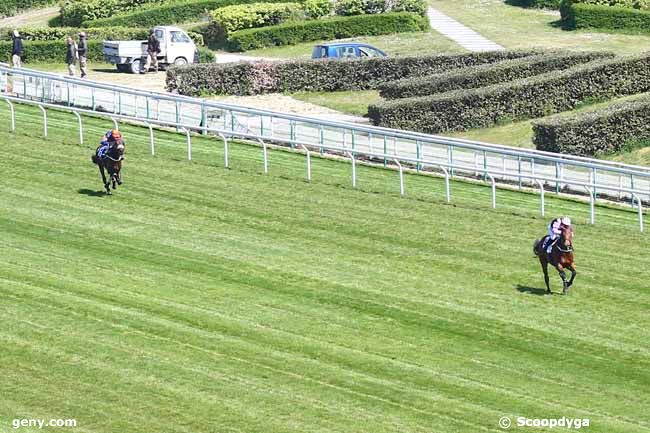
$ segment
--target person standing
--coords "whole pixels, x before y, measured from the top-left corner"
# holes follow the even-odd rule
[[[21,57],[23,53],[23,48],[22,39],[18,31],[19,30],[14,30],[12,36],[13,43],[12,52],[12,64],[14,68],[21,68]]]
[[[87,75],[87,41],[85,32],[80,32],[78,36],[79,36],[79,43],[77,46],[77,56],[79,60],[81,78],[85,78]]]
[[[147,42],[147,59],[144,67],[140,73],[143,74],[149,71],[150,67],[153,67],[154,72],[158,72],[158,60],[157,56],[161,51],[160,47],[160,43],[156,37],[153,29],[150,29],[149,36]]]
[[[68,66],[69,75],[73,77],[75,76],[76,68],[75,69],[77,54],[77,48],[75,43],[72,37],[68,36],[66,40],[67,46],[66,58],[66,62]]]

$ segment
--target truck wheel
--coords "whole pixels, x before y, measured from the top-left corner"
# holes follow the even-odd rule
[[[132,61],[133,62],[129,65],[130,67],[130,72],[134,74],[138,74],[141,72],[142,64],[141,66],[141,61],[140,59],[136,59]]]
[[[118,71],[123,73],[130,72],[129,69],[129,65],[123,64],[117,64],[116,66]]]
[[[178,57],[180,58],[176,58],[174,62],[174,65],[179,66],[187,65],[188,63],[186,59],[182,57]]]

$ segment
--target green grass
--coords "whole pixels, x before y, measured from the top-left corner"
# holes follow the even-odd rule
[[[453,182],[453,205],[444,204],[441,179],[406,175],[406,198],[399,198],[396,172],[359,166],[359,189],[350,188],[350,164],[313,158],[313,183],[304,182],[305,156],[279,151],[269,153],[270,174],[263,175],[260,148],[234,143],[230,151],[232,170],[223,169],[221,142],[195,137],[193,163],[185,161],[183,136],[157,132],[157,157],[149,156],[146,130],[124,126],[127,147],[123,184],[112,197],[101,196],[97,170],[89,161],[94,143],[77,145],[74,116],[50,112],[52,138],[40,139],[39,112],[18,107],[16,135],[7,132],[7,110],[0,111],[0,171],[0,233],[0,345],[1,431],[12,431],[11,420],[18,418],[76,418],[76,432],[498,432],[499,416],[590,418],[592,433],[640,432],[650,429],[650,347],[647,336],[650,303],[648,237],[638,232],[634,211],[598,207],[597,226],[587,226],[588,205],[547,195],[548,215],[569,213],[576,222],[577,279],[570,296],[538,296],[543,282],[530,246],[548,221],[538,216],[538,196],[500,189],[497,210],[490,210],[489,186]],[[89,142],[110,127],[109,121],[85,121]],[[557,292],[559,279],[555,273],[551,282]]]
[[[349,91],[327,92],[302,92],[292,93],[291,96],[296,99],[333,109],[342,112],[362,116],[366,116],[368,111],[368,105],[382,100],[377,90],[367,90],[365,91]]]
[[[352,40],[370,44],[384,51],[390,56],[398,56],[432,54],[448,52],[464,52],[467,51],[454,42],[434,31],[429,32],[419,32],[405,33],[377,36],[361,37],[350,39],[345,39],[340,41],[348,41]],[[321,41],[319,42],[311,42],[290,46],[285,46],[246,51],[246,55],[276,58],[311,58],[312,51],[314,46],[320,43],[327,43],[336,41]]]
[[[557,49],[602,50],[610,50],[620,54],[630,54],[643,52],[650,43],[650,35],[631,35],[581,31],[564,31],[557,24],[560,12],[535,9],[529,9],[508,5],[502,0],[429,0],[430,5],[473,29],[489,39],[509,49],[539,47]]]

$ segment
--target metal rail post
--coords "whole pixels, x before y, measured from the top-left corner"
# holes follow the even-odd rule
[[[440,167],[444,174],[445,178],[445,184],[446,202],[450,204],[450,197],[451,199],[450,192],[450,178],[448,170],[443,166],[440,166]]]
[[[642,232],[644,231],[643,216],[643,208],[641,199],[634,193],[632,193],[632,197],[634,201],[635,198],[638,204],[638,211],[639,221],[640,231]]]
[[[77,112],[76,111],[72,111],[72,113],[76,116],[78,120],[79,130],[79,137],[80,145],[82,145],[84,144],[83,133],[83,128],[81,115]]]
[[[492,208],[496,208],[496,183],[494,177],[488,172],[486,172],[487,177],[490,178],[491,182],[492,196]]]
[[[266,142],[260,139],[256,140],[262,144],[263,150],[263,157],[264,173],[268,175],[268,153],[267,146]]]
[[[352,174],[352,184],[353,188],[356,188],[356,161],[353,152],[346,152],[349,157],[351,158]]]
[[[400,195],[403,196],[405,195],[404,186],[404,181],[403,168],[401,164],[398,159],[394,159],[393,161],[395,162],[399,169],[400,189]]]
[[[585,186],[584,188],[588,191],[590,200],[589,204],[590,208],[590,223],[591,225],[595,224],[595,210],[594,203],[595,199],[593,191],[591,187]]]
[[[181,126],[181,130],[186,133],[187,147],[187,153],[188,161],[192,161],[192,149],[190,131],[186,128]]]
[[[311,153],[310,151],[305,145],[301,144],[302,149],[306,152],[307,170],[307,181],[310,183],[312,179],[311,174]]]
[[[541,209],[541,216],[544,217],[545,215],[545,191],[543,183],[539,179],[535,179],[536,182],[540,188]]]
[[[148,127],[149,131],[150,145],[151,155],[154,156],[155,156],[155,152],[154,135],[153,128],[151,124],[147,122],[144,122],[147,127]]]
[[[48,135],[47,117],[47,113],[44,107],[40,105],[38,105],[38,106],[42,112],[43,116],[43,134],[46,139]]]
[[[11,131],[14,132],[15,132],[15,113],[14,106],[12,102],[6,99],[5,98],[5,103],[6,101],[8,105],[10,110],[11,126]]]
[[[229,168],[229,156],[228,151],[229,151],[228,147],[229,147],[227,138],[223,133],[219,133],[218,136],[223,140],[224,144],[224,164],[225,168]]]

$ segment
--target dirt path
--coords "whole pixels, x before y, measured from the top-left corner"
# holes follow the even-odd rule
[[[45,8],[33,10],[18,14],[14,16],[0,19],[0,27],[7,28],[17,28],[29,26],[47,26],[48,20],[58,15],[60,10],[59,5]]]

